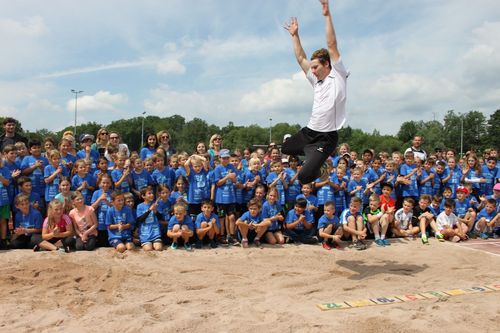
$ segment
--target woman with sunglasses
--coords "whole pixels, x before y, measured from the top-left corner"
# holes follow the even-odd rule
[[[101,157],[104,157],[109,139],[109,131],[105,128],[103,127],[98,130],[95,140],[95,143],[92,144],[91,149],[96,150],[98,151]]]
[[[210,156],[212,161],[217,155],[218,157],[222,148],[222,138],[220,134],[215,134],[213,135],[212,135],[209,141],[209,148],[208,153]]]
[[[159,147],[163,148],[166,154],[166,158],[168,159],[173,155],[176,153],[176,149],[171,145],[170,141],[171,137],[168,131],[166,130],[161,130],[156,134],[157,138],[158,146]]]

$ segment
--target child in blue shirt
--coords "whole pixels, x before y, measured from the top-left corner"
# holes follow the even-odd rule
[[[344,234],[352,237],[353,243],[353,247],[359,250],[365,250],[367,247],[363,241],[367,236],[367,229],[364,223],[363,218],[361,212],[362,202],[359,197],[353,197],[350,202],[349,207],[342,212],[340,218],[343,228]]]
[[[262,211],[262,215],[264,219],[269,219],[271,223],[270,224],[265,235],[266,235],[266,241],[271,245],[284,243],[284,238],[281,230],[283,226],[284,217],[282,211],[282,207],[277,201],[278,196],[278,192],[276,188],[270,188],[267,194],[267,199],[263,206]]]
[[[155,168],[151,176],[155,185],[167,185],[170,189],[173,188],[175,180],[175,173],[169,166],[165,166],[164,156],[160,154],[153,154],[152,158]]]
[[[307,200],[303,198],[297,198],[294,208],[288,212],[285,221],[285,228],[284,235],[290,240],[294,242],[300,242],[306,244],[315,244],[319,241],[315,235],[316,232],[314,216],[307,208]]]
[[[470,202],[467,198],[468,194],[468,189],[462,186],[456,187],[456,199],[453,201],[455,202],[454,213],[457,217],[458,222],[464,223],[468,228],[469,232],[471,230],[475,222],[476,214],[475,210],[471,207]]]
[[[12,180],[7,188],[9,196],[10,204],[13,204],[15,196],[17,193],[17,189],[16,185],[17,183],[17,179],[21,174],[20,163],[16,161],[17,155],[17,150],[14,145],[6,145],[3,150],[4,157],[3,166],[9,170]]]
[[[21,162],[21,166],[22,174],[28,176],[32,181],[32,190],[36,193],[42,198],[44,197],[45,193],[44,169],[47,164],[48,166],[48,161],[45,157],[41,156],[41,145],[40,141],[36,140],[32,140],[29,144],[29,148],[31,155],[26,156]]]
[[[215,195],[215,201],[221,223],[221,235],[224,235],[225,230],[227,233],[227,238],[226,242],[235,245],[239,244],[235,236],[235,203],[236,201],[234,189],[237,183],[237,175],[236,170],[232,164],[230,164],[230,154],[228,149],[222,149],[219,154],[220,158],[220,164],[214,169]]]
[[[282,161],[276,161],[271,163],[271,171],[267,177],[266,182],[269,188],[275,187],[278,191],[278,203],[281,205],[285,205],[286,202],[285,193],[288,187],[289,177],[287,173],[283,171]]]
[[[132,179],[130,175],[130,167],[129,162],[125,153],[121,152],[116,154],[114,162],[115,162],[115,166],[111,173],[111,175],[113,182],[114,188],[122,192],[130,192],[131,189]]]
[[[261,177],[260,171],[261,167],[261,163],[260,159],[256,157],[252,157],[248,162],[248,168],[249,169],[245,170],[244,178],[242,183],[244,187],[243,190],[243,201],[248,202],[254,195],[255,189],[257,185],[262,184],[263,181]]]
[[[94,209],[97,219],[98,225],[97,230],[98,228],[97,247],[105,247],[109,246],[108,237],[108,233],[106,224],[106,220],[107,212],[111,206],[112,198],[111,200],[112,189],[111,191],[112,181],[110,175],[106,174],[101,174],[97,181],[99,189],[94,192],[91,201],[91,205]]]
[[[148,172],[144,168],[143,161],[139,158],[135,158],[131,163],[133,169],[130,174],[132,179],[132,186],[131,190],[134,195],[135,199],[140,199],[141,197],[140,191],[144,188],[153,185],[152,179]]]
[[[424,162],[423,167],[422,169],[417,171],[418,180],[419,188],[419,196],[425,194],[432,196],[434,195],[434,191],[433,182],[435,175],[435,174],[432,170],[432,164],[430,160],[429,159]]]
[[[146,187],[141,189],[140,194],[144,202],[139,204],[137,207],[136,220],[139,227],[139,237],[141,245],[144,251],[150,251],[154,250],[158,251],[162,251],[163,247],[161,235],[159,219],[163,218],[157,209],[158,205],[155,201],[154,189],[150,186]]]
[[[355,197],[359,198],[364,205],[366,198],[366,204],[368,204],[368,195],[371,189],[367,188],[367,184],[366,179],[362,179],[362,170],[357,167],[352,170],[351,176],[352,175],[351,179],[348,184],[347,192],[351,201]]]
[[[152,133],[149,133],[145,135],[146,142],[144,146],[141,150],[140,152],[140,156],[141,160],[143,160],[155,154],[158,144],[156,135]]]
[[[108,236],[109,244],[115,248],[118,252],[122,253],[128,250],[133,250],[134,246],[132,237],[132,233],[135,223],[132,213],[132,211],[129,207],[125,205],[125,201],[124,194],[118,190],[115,190],[111,196],[111,207],[108,208],[106,215],[106,224],[108,232]]]
[[[324,205],[324,214],[319,218],[318,223],[318,232],[319,238],[322,243],[323,249],[330,250],[332,246],[337,248],[339,247],[338,243],[339,243],[343,234],[343,230],[342,225],[339,220],[335,213],[335,203],[332,201],[327,201]]]
[[[49,160],[49,165],[45,166],[44,173],[44,180],[46,184],[45,191],[45,201],[50,202],[59,192],[59,186],[61,179],[63,176],[63,167],[60,163],[60,152],[56,150],[52,150],[46,153]]]
[[[485,207],[478,213],[476,217],[475,232],[479,234],[482,239],[488,239],[489,237],[493,237],[493,233],[497,220],[498,220],[496,210],[496,201],[493,199],[488,199],[486,202]]]
[[[301,193],[301,188],[300,183],[298,180],[298,170],[299,160],[297,156],[289,156],[288,160],[289,162],[289,167],[284,170],[288,174],[289,180],[289,185],[286,194],[287,205],[286,206],[290,208],[293,207],[297,196]]]
[[[201,249],[204,241],[208,241],[211,248],[217,248],[217,243],[215,237],[219,232],[220,224],[219,219],[217,215],[213,213],[213,204],[211,200],[205,199],[201,204],[201,211],[196,217],[195,223],[195,227],[197,238],[196,245],[194,246],[198,249]]]
[[[247,205],[248,211],[243,214],[236,222],[237,227],[241,236],[241,244],[243,248],[248,248],[249,244],[249,241],[254,241],[253,242],[258,248],[261,244],[260,239],[266,232],[271,223],[271,220],[263,218],[262,211],[262,204],[259,200],[254,198],[249,201]]]
[[[208,173],[209,161],[200,155],[191,155],[183,165],[189,186],[188,187],[187,200],[189,204],[189,215],[196,216],[202,212],[201,206],[203,201],[210,198],[210,190],[208,178],[207,179]]]
[[[42,232],[43,218],[39,211],[31,207],[29,201],[29,197],[23,194],[16,196],[15,205],[18,211],[15,215],[14,224],[14,228],[11,240],[11,247],[18,249],[32,249],[42,241],[41,232]]]
[[[341,166],[336,168],[336,171],[332,179],[334,194],[335,210],[338,216],[346,207],[346,195],[347,185],[349,181],[346,175],[346,171],[345,167]]]
[[[167,236],[172,240],[171,249],[176,250],[178,246],[179,239],[183,240],[185,250],[189,251],[193,250],[190,243],[190,239],[194,234],[194,225],[190,216],[187,214],[186,205],[182,203],[175,204],[173,209],[174,213],[169,222]]]
[[[71,182],[72,184],[72,190],[81,192],[82,196],[84,197],[84,201],[87,206],[91,204],[92,195],[95,189],[95,181],[91,175],[89,174],[87,166],[84,160],[79,159],[75,162],[74,166],[76,173],[73,177]]]
[[[305,199],[307,203],[307,207],[306,209],[313,214],[313,215],[317,213],[318,209],[318,202],[317,198],[313,193],[312,195],[313,187],[312,183],[307,183],[302,185],[302,194],[299,194],[296,198],[297,201],[300,197],[301,198]]]
[[[398,178],[398,182],[402,184],[401,188],[403,198],[410,197],[418,200],[419,192],[418,194],[417,175],[418,169],[414,163],[414,153],[410,151],[405,153],[405,163],[401,165],[400,169],[400,173]]]

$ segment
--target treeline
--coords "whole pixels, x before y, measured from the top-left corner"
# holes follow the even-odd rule
[[[462,149],[464,153],[471,149],[478,151],[491,147],[500,148],[500,109],[493,113],[488,119],[480,112],[476,111],[460,114],[450,110],[446,114],[442,122],[436,120],[430,121],[410,121],[404,122],[395,136],[389,135],[382,135],[376,130],[372,133],[367,133],[360,129],[355,129],[348,126],[339,131],[340,142],[346,142],[350,144],[352,150],[361,151],[367,148],[372,148],[376,151],[389,151],[402,150],[410,145],[413,136],[418,134],[424,137],[423,147],[428,151],[433,151],[435,147],[446,148],[453,148],[459,153]],[[144,120],[144,134],[157,132],[166,129],[170,132],[173,146],[178,150],[192,152],[197,142],[202,141],[207,143],[212,134],[219,133],[224,137],[223,146],[230,149],[243,148],[248,146],[269,144],[271,137],[271,142],[281,143],[283,136],[287,133],[294,133],[302,127],[297,124],[278,123],[270,128],[258,124],[247,126],[238,126],[230,121],[227,126],[219,127],[197,118],[188,121],[180,115],[176,115],[169,117],[161,118],[156,116],[138,117],[115,121],[105,126],[109,130],[119,132],[123,142],[127,143],[132,150],[140,150],[142,124]],[[43,129],[34,132],[24,131],[21,124],[20,129],[23,135],[29,138],[36,138],[41,140],[48,135],[58,140],[66,130],[73,130],[73,127],[68,127],[58,132],[53,132]],[[95,135],[103,125],[95,122],[91,122],[77,126],[77,134],[87,133]]]

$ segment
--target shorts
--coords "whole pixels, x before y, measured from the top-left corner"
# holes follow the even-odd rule
[[[146,245],[151,245],[155,243],[161,243],[163,242],[161,238],[158,238],[152,241],[143,242],[141,243],[141,247],[142,247]]]
[[[120,244],[133,243],[133,242],[132,238],[126,238],[124,239],[117,238],[109,240],[109,244],[115,248]]]
[[[188,214],[192,216],[196,216],[201,213],[201,203],[199,204],[190,203],[188,206]]]
[[[8,205],[3,205],[5,206],[0,206],[0,219],[3,219],[8,220],[10,217],[10,206]]]
[[[217,210],[220,218],[221,217],[228,215],[232,215],[234,214],[236,210],[236,206],[234,203],[226,204],[219,204],[221,203],[217,204]]]

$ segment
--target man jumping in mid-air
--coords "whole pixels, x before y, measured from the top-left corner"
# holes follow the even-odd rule
[[[308,125],[295,134],[282,144],[282,153],[290,155],[305,155],[305,163],[301,169],[298,178],[301,183],[309,183],[319,177],[321,167],[328,157],[335,151],[338,140],[337,132],[345,122],[346,80],[349,74],[343,64],[337,46],[337,41],[329,9],[328,0],[320,0],[323,16],[325,17],[327,49],[319,49],[313,53],[310,62],[307,58],[300,41],[298,30],[298,22],[296,17],[292,17],[289,23],[284,26],[289,32],[292,38],[295,55],[300,66],[314,89],[314,99],[311,116]]]

